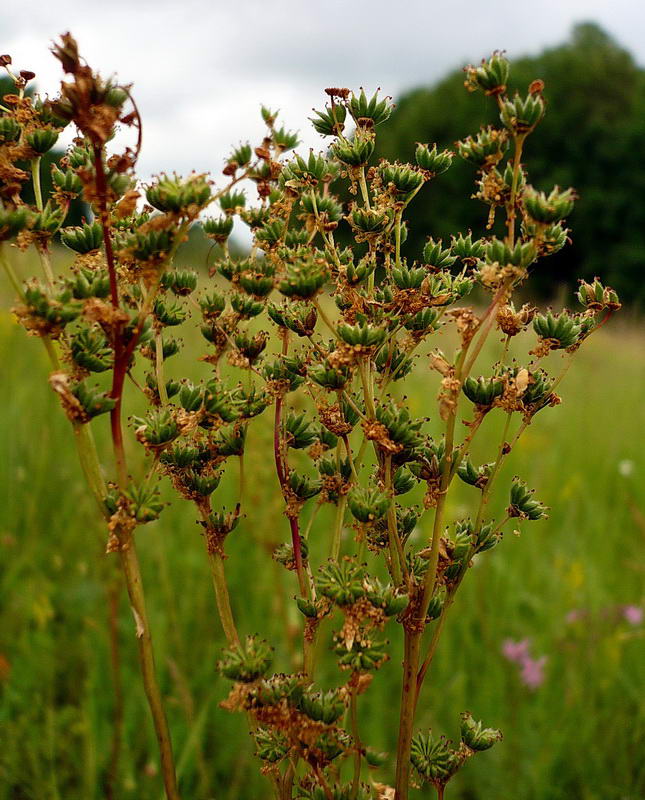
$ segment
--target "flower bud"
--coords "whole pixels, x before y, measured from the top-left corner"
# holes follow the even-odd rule
[[[10,144],[17,141],[20,137],[22,128],[19,123],[12,117],[6,116],[2,116],[0,119],[0,145],[6,144]]]

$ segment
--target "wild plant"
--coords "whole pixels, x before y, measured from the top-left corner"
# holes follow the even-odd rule
[[[53,49],[67,76],[53,101],[26,92],[34,73],[14,73],[8,55],[1,58],[17,89],[2,101],[0,124],[0,235],[3,263],[18,299],[13,313],[30,334],[41,338],[51,361],[49,381],[73,427],[82,469],[107,523],[107,547],[120,561],[132,609],[142,676],[157,738],[167,798],[179,798],[170,734],[157,678],[136,546],[137,528],[161,516],[160,477],[197,511],[226,645],[218,669],[233,683],[224,707],[246,714],[260,764],[277,797],[313,800],[407,799],[411,785],[430,784],[441,799],[449,780],[474,756],[502,738],[464,710],[457,743],[428,730],[415,732],[415,713],[455,597],[471,566],[499,544],[505,531],[547,517],[547,508],[519,476],[503,485],[502,468],[537,415],[560,404],[557,390],[578,348],[621,307],[616,294],[598,281],[579,284],[580,311],[540,312],[528,303],[513,305],[539,261],[566,246],[576,193],[556,187],[547,194],[530,186],[522,160],[526,142],[545,114],[542,81],[533,81],[526,94],[508,94],[509,63],[500,52],[466,71],[466,88],[486,93],[498,106],[500,122],[456,143],[456,152],[418,143],[412,163],[374,161],[377,128],[393,113],[391,99],[340,88],[326,88],[327,105],[310,120],[325,142],[323,153],[293,154],[299,137],[278,124],[276,112],[261,108],[267,133],[257,147],[243,142],[228,156],[221,187],[204,174],[163,174],[144,187],[134,177],[143,126],[130,87],[100,77],[80,58],[75,40],[67,33]],[[270,643],[239,630],[234,611],[246,591],[227,582],[227,538],[244,535],[246,441],[270,424],[275,485],[285,517],[274,559],[291,573],[300,623],[301,660],[296,672],[275,661]],[[429,237],[421,254],[405,253],[406,211],[450,167],[456,155],[474,166],[476,198],[489,208],[486,236],[458,232],[447,242]],[[401,662],[401,703],[390,723],[399,730],[395,758],[374,749],[359,726],[357,708],[370,702],[370,686],[382,669],[398,669]],[[42,197],[39,162],[69,124],[78,134],[53,176],[52,196]],[[428,417],[416,417],[403,391],[413,373],[438,379],[437,406],[427,401]],[[209,275],[175,265],[191,230],[212,242]],[[501,418],[501,439],[485,464],[473,461],[473,442],[490,417]],[[11,263],[11,247],[37,250],[44,276],[22,282]],[[91,431],[109,417],[113,455],[112,477],[107,483]],[[198,329],[203,348],[174,359],[181,347],[175,331],[192,326]],[[236,221],[250,228],[253,246],[241,256],[228,248]],[[464,516],[448,500],[459,481],[472,488],[472,511]],[[75,256],[71,271],[55,274],[50,256],[57,240]],[[238,500],[223,506],[217,498],[222,474],[237,474]],[[88,219],[79,227],[64,227],[69,204],[76,197],[86,202]],[[110,148],[117,128],[131,129],[134,143],[117,153]],[[319,677],[323,651],[330,651],[337,666],[335,681]],[[146,411],[124,424],[126,395],[135,395]],[[488,511],[493,490],[507,497],[505,515],[495,519]],[[147,462],[143,479],[129,464],[136,439]],[[383,638],[394,625],[402,628],[402,654]],[[318,510],[326,504],[335,512],[332,529],[318,522]],[[21,192],[31,182],[36,205],[24,202]],[[438,349],[439,339],[456,342],[453,353]],[[553,370],[551,353],[562,354],[562,366]],[[463,302],[474,291],[477,304]]]

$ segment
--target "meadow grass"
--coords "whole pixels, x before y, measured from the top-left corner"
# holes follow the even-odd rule
[[[643,628],[622,619],[621,606],[643,603],[644,460],[642,444],[645,335],[641,326],[613,324],[582,350],[561,388],[563,406],[539,414],[504,471],[523,476],[552,510],[549,521],[524,525],[520,539],[510,533],[495,551],[482,555],[458,596],[420,705],[418,726],[458,736],[457,710],[468,709],[505,733],[505,741],[485,757],[474,759],[451,786],[447,797],[477,800],[635,800],[645,792],[642,754],[645,743],[645,718],[642,700]],[[119,799],[159,800],[157,754],[134,653],[133,626],[113,558],[105,555],[105,529],[83,484],[68,426],[46,381],[48,367],[39,341],[27,337],[6,312],[0,319],[0,385],[5,393],[0,421],[0,696],[0,800],[92,800],[105,797],[104,782],[110,750],[114,699],[108,630],[110,586],[120,591],[119,626],[125,711]],[[162,684],[167,696],[183,796],[195,800],[265,798],[268,785],[259,777],[244,719],[218,707],[229,687],[214,668],[223,642],[202,543],[191,505],[178,502],[137,533]],[[270,435],[268,419],[252,427],[248,455],[249,479],[247,515],[227,543],[231,592],[241,631],[283,642],[285,612],[296,638],[301,624],[289,599],[296,593],[295,577],[271,560],[270,550],[288,537],[272,465],[258,457]],[[381,669],[363,704],[360,723],[372,740],[390,753],[396,746],[399,663]],[[547,655],[545,683],[533,692],[521,684],[516,666],[503,660],[502,641],[529,637],[534,655]],[[408,386],[414,414],[436,417],[436,381],[420,364]],[[481,454],[490,453],[501,431],[493,414],[482,431]],[[296,667],[288,642],[275,651],[275,669]],[[462,484],[449,511],[452,518],[459,514],[473,489]],[[338,681],[332,658],[322,661],[322,681]],[[93,423],[100,446],[107,445],[107,419]],[[223,480],[219,497],[232,493],[235,475]],[[495,497],[490,512],[503,509],[507,498]],[[427,521],[414,536],[428,537]],[[328,546],[322,541],[311,543],[315,552]],[[572,610],[579,610],[578,621],[566,620]]]

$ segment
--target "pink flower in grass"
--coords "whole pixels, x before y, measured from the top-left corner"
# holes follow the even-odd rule
[[[541,686],[545,679],[544,668],[547,661],[547,657],[543,656],[537,659],[534,659],[530,657],[526,657],[521,664],[520,680],[530,689],[535,690]]]
[[[502,653],[508,661],[521,665],[526,658],[529,658],[530,639],[525,639],[517,642],[511,639],[505,639],[502,645]]]
[[[644,614],[643,608],[641,606],[631,605],[627,605],[622,608],[622,615],[624,620],[633,626],[638,626],[643,622]]]
[[[545,679],[544,668],[548,658],[544,656],[536,659],[531,656],[530,651],[530,640],[526,639],[515,641],[511,639],[505,639],[501,648],[503,656],[510,662],[517,665],[520,669],[520,681],[531,690],[535,690],[541,686]]]

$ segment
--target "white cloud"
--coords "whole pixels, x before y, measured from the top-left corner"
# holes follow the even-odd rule
[[[216,177],[231,144],[261,134],[259,102],[281,108],[285,125],[300,129],[305,146],[321,146],[306,120],[313,105],[323,106],[322,88],[329,85],[379,87],[394,95],[412,86],[430,83],[457,65],[476,60],[496,48],[506,48],[511,55],[536,51],[564,40],[574,22],[593,18],[630,48],[641,62],[645,59],[645,44],[637,32],[643,29],[644,7],[628,0],[544,0],[528,4],[510,0],[398,0],[328,0],[323,4],[307,0],[245,0],[235,3],[218,0],[190,0],[180,3],[163,0],[113,0],[109,3],[82,4],[68,0],[47,4],[41,1],[36,9],[26,4],[12,4],[2,12],[3,34],[0,51],[11,53],[18,68],[34,69],[41,91],[55,92],[60,76],[58,65],[49,52],[49,44],[60,32],[71,29],[91,64],[107,75],[118,69],[119,80],[134,83],[135,93],[144,121],[144,146],[140,165],[143,178],[161,170],[213,170]]]

